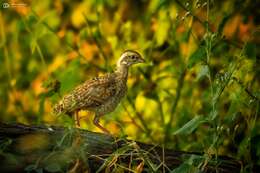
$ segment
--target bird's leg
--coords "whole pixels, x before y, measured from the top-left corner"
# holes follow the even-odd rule
[[[76,127],[80,127],[80,121],[78,113],[80,111],[76,110],[74,114],[74,118],[76,122]]]
[[[93,121],[94,125],[98,127],[100,129],[107,134],[111,135],[110,134],[110,132],[105,128],[99,124],[99,120],[100,116],[99,114],[95,114],[94,120]]]

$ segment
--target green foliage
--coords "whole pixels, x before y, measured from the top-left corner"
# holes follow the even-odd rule
[[[75,59],[77,60],[73,60],[65,69],[64,68],[62,73],[59,73],[55,74],[62,85],[61,84],[60,92],[63,94],[67,92],[73,88],[78,82],[79,84],[80,78],[79,74],[76,70],[80,68],[80,63],[78,59]]]
[[[201,47],[199,48],[189,57],[188,66],[190,68],[195,65],[195,64],[204,60],[205,60],[206,56],[206,52],[205,47]]]
[[[256,45],[253,43],[246,43],[244,50],[245,48],[245,54],[248,58],[252,59],[256,59]]]
[[[201,116],[195,116],[193,119],[188,122],[175,132],[174,131],[174,135],[185,135],[185,134],[187,135],[192,133],[198,126],[204,122],[205,122],[204,118]]]

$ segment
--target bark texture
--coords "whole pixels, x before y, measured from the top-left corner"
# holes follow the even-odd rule
[[[177,151],[172,150],[153,145],[122,139],[118,139],[108,135],[77,129],[70,129],[59,127],[35,126],[19,124],[8,124],[0,123],[0,164],[1,172],[99,172],[112,172],[115,168],[124,170],[124,172],[132,172],[128,168],[136,164],[136,171],[149,172],[169,172],[175,168],[192,170],[196,171],[199,167],[202,172],[214,172],[218,173],[239,172],[242,166],[240,162],[229,157],[223,156],[214,156],[206,157],[205,153]],[[189,158],[190,162],[186,162]]]

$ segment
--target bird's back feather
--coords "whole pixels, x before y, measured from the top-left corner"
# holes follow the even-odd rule
[[[77,87],[69,93],[63,97],[61,101],[57,104],[54,107],[53,112],[56,114],[66,113],[69,114],[77,110],[84,109],[94,110],[98,107],[106,103],[109,99],[117,94],[120,88],[118,88],[118,81],[119,79],[116,73],[111,73],[113,74],[108,74],[104,76],[97,77],[87,81]]]

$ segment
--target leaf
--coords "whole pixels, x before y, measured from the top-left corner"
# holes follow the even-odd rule
[[[157,30],[157,32],[155,34],[157,46],[161,46],[165,43],[168,38],[168,36],[169,32],[168,32],[170,28],[170,24],[167,13],[165,10],[161,10],[159,13],[159,19],[158,23],[159,23]]]
[[[144,165],[144,161],[143,161],[139,163],[135,170],[136,173],[139,173],[143,172]]]
[[[60,172],[61,170],[61,168],[59,164],[55,163],[52,163],[48,164],[46,167],[45,165],[45,170],[47,170],[49,172]]]
[[[171,173],[189,173],[191,171],[192,167],[192,166],[186,163],[181,164],[179,167],[178,167],[171,171]]]
[[[31,53],[33,54],[37,45],[37,43],[36,39],[32,39],[31,44],[30,42]]]
[[[69,45],[73,45],[73,43],[74,35],[72,31],[67,31],[65,34],[65,39],[64,39],[67,44]]]
[[[194,65],[202,60],[206,57],[206,51],[204,47],[202,47],[198,48],[189,58],[188,63],[188,68],[190,68],[194,66]]]
[[[192,154],[189,158],[189,160],[188,158],[185,162],[189,164],[190,165],[196,166],[197,167],[198,166],[205,161],[206,157],[205,159],[205,156],[196,155]]]
[[[189,134],[193,132],[199,125],[205,122],[204,118],[201,116],[195,116],[194,118],[181,127],[181,128],[174,132],[174,135],[181,134]]]
[[[184,33],[182,39],[182,41],[188,43],[191,33],[191,29],[189,29],[185,32]]]
[[[27,172],[30,172],[36,169],[38,167],[34,164],[29,164],[31,165],[26,166],[24,170]]]
[[[217,116],[218,114],[218,111],[217,110],[213,110],[209,113],[209,117],[212,122]]]
[[[230,15],[225,15],[220,23],[218,27],[218,33],[220,36],[223,32],[224,27],[230,17]]]
[[[98,40],[102,39],[102,33],[101,32],[97,27],[95,31],[94,29],[93,36],[96,40]]]
[[[209,77],[209,72],[210,74],[209,69],[207,65],[202,65],[199,72],[197,77],[196,80],[199,80],[205,76]]]
[[[65,70],[61,72],[57,71],[56,74],[57,75],[59,80],[61,84],[60,88],[60,92],[63,94],[68,91],[72,89],[75,85],[79,83],[80,79],[79,71],[80,65],[80,61],[78,59],[74,59]]]
[[[148,10],[152,13],[153,13],[158,10],[161,6],[165,5],[167,2],[166,0],[152,0],[149,4]]]
[[[43,169],[41,168],[39,168],[35,170],[37,173],[43,173]]]
[[[10,144],[12,144],[13,141],[11,139],[5,138],[7,139],[1,139],[0,146],[0,151],[4,151]]]
[[[252,59],[256,59],[256,45],[252,43],[247,43],[245,46],[244,51],[245,55],[249,58]]]

